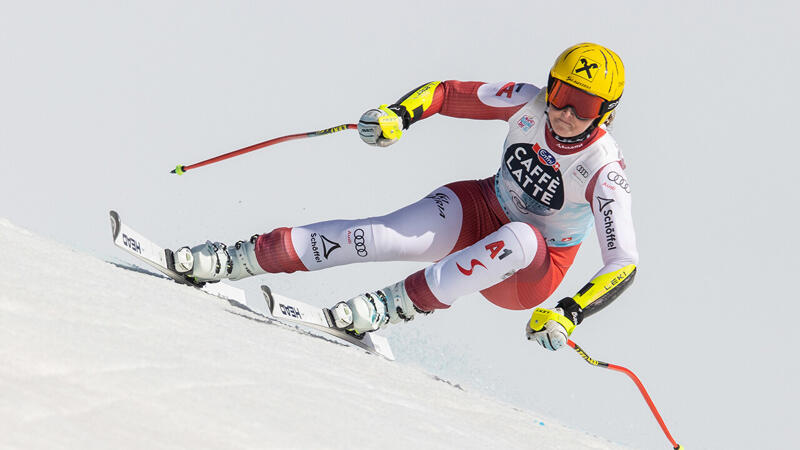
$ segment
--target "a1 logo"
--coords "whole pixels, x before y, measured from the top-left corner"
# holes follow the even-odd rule
[[[499,255],[498,259],[502,260],[513,252],[509,249],[505,249],[504,246],[505,246],[504,241],[496,241],[485,246],[486,250],[490,251],[490,258],[493,259]]]

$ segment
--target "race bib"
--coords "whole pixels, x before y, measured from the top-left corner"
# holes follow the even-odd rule
[[[505,165],[514,180],[525,193],[542,205],[553,210],[559,210],[563,207],[565,199],[563,180],[559,165],[554,156],[547,150],[543,148],[537,143],[533,144],[520,143],[513,144],[506,149],[504,156]]]

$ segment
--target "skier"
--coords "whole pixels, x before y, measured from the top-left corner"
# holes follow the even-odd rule
[[[323,222],[292,228],[280,228],[228,246],[210,241],[191,248],[184,247],[175,252],[176,269],[197,281],[234,280],[260,274],[315,270],[356,262],[397,260],[434,262],[429,266],[389,286],[337,303],[331,308],[337,327],[357,335],[451,306],[457,298],[478,291],[491,302],[503,308],[518,310],[535,308],[554,292],[572,263],[584,237],[594,225],[602,251],[603,267],[574,296],[563,298],[550,309],[536,308],[526,328],[528,338],[553,351],[565,345],[575,326],[613,301],[634,279],[638,257],[631,214],[631,199],[623,157],[607,127],[614,117],[624,86],[624,70],[621,59],[610,49],[593,43],[581,43],[564,50],[553,63],[546,88],[515,82],[489,84],[481,82],[441,81],[428,82],[391,104],[364,112],[357,127],[361,138],[365,143],[383,148],[395,143],[412,124],[436,114],[462,118],[508,121],[509,127],[498,173],[485,179],[454,182],[438,188],[417,202],[384,216]]]

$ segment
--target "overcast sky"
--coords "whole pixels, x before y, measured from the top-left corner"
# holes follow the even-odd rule
[[[794,435],[786,418],[800,397],[793,381],[799,365],[786,351],[800,343],[793,322],[800,312],[795,291],[797,201],[788,195],[798,159],[794,142],[794,112],[798,97],[790,80],[800,69],[793,23],[800,14],[795,2],[560,2],[416,2],[221,2],[175,1],[75,2],[5,2],[0,20],[0,156],[1,217],[105,259],[126,258],[111,244],[107,211],[116,208],[127,222],[163,245],[175,247],[211,239],[231,242],[281,226],[388,213],[450,181],[489,177],[498,167],[507,124],[434,117],[416,125],[392,148],[380,151],[362,144],[354,132],[287,143],[178,176],[168,170],[274,137],[355,122],[364,110],[392,101],[424,82],[434,80],[526,81],[541,86],[556,55],[575,42],[595,41],[613,48],[626,63],[626,88],[613,132],[625,153],[642,265],[634,285],[615,303],[577,328],[572,337],[594,357],[630,367],[644,380],[677,440],[695,448],[778,448]],[[390,330],[397,359],[438,371],[507,400],[548,413],[568,423],[642,448],[666,443],[633,384],[623,376],[591,368],[569,350],[550,353],[525,340],[523,330],[530,313],[501,310],[476,295],[460,299],[452,309]],[[379,263],[289,275],[271,275],[238,283],[257,296],[259,283],[270,283],[277,292],[325,305],[394,282],[423,266],[410,263]],[[578,290],[601,265],[597,243],[590,237],[550,304]]]

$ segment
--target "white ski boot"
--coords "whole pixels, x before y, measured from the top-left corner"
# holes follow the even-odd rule
[[[230,247],[220,242],[213,242],[209,241],[191,248],[183,247],[174,252],[175,270],[198,282],[212,282],[224,279],[237,280],[251,276],[266,273],[258,263],[255,253],[255,245],[258,235],[254,235],[249,241],[239,241]]]
[[[334,320],[335,326],[356,335],[380,329],[389,323],[396,323],[402,321],[410,321],[418,314],[429,314],[430,312],[419,310],[409,298],[404,286],[404,280],[383,289],[366,293],[336,304],[330,310]]]

